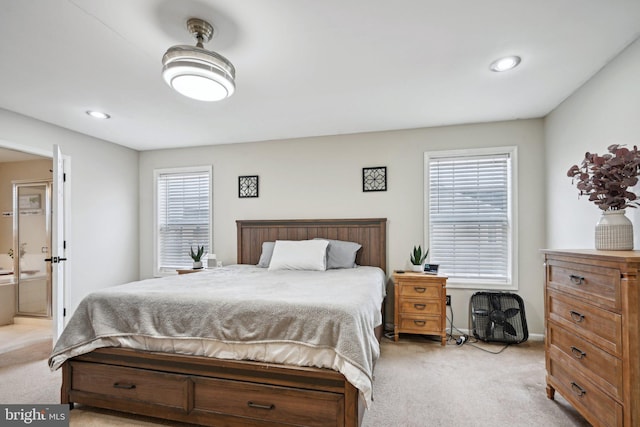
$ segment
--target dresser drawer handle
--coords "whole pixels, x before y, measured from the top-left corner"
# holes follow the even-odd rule
[[[248,401],[247,403],[249,407],[254,408],[260,409],[271,410],[275,409],[275,405],[273,404],[269,404],[267,405],[255,403],[251,401]]]
[[[577,396],[582,397],[585,393],[586,395],[586,390],[585,390],[577,384],[575,382],[571,382],[571,387],[574,392]]]
[[[571,346],[571,350],[573,354],[577,359],[581,359],[585,357],[586,357],[586,353],[574,346]]]
[[[113,384],[114,389],[115,388],[124,389],[134,389],[136,388],[136,384],[122,383],[117,382]]]
[[[424,293],[426,290],[426,288],[424,287],[414,287],[414,290],[419,293]]]
[[[419,320],[415,320],[413,321],[415,325],[419,326],[423,326],[427,323],[425,321]]]
[[[418,303],[414,304],[414,307],[419,310],[424,310],[426,308],[426,304],[416,304]]]
[[[571,317],[575,322],[579,323],[583,321],[585,317],[584,315],[575,311],[571,310],[570,313]]]
[[[573,284],[580,285],[584,283],[585,278],[581,276],[576,276],[578,275],[571,274],[570,276],[570,280]]]

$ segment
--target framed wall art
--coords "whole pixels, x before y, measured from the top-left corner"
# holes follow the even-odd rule
[[[387,167],[367,167],[362,169],[362,178],[363,192],[380,191],[387,191]]]
[[[238,194],[239,198],[257,198],[259,195],[259,176],[239,176],[238,181]]]

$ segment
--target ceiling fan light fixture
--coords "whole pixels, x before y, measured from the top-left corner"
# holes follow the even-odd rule
[[[518,56],[508,56],[506,57],[500,58],[492,62],[490,66],[490,69],[495,72],[502,72],[510,70],[518,66],[522,59]]]
[[[193,18],[187,22],[187,26],[198,42],[196,46],[180,45],[169,48],[162,58],[163,67],[162,74],[166,83],[179,93],[190,98],[202,101],[218,101],[231,96],[235,90],[235,68],[225,57],[215,52],[209,51],[203,48],[202,43],[208,41],[213,33],[213,27],[205,21]]]

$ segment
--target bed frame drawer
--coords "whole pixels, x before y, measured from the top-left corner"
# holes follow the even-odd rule
[[[231,415],[246,418],[284,424],[311,426],[318,426],[335,425],[336,420],[345,418],[342,412],[343,398],[340,394],[266,385],[216,379],[195,378],[195,391],[194,412],[204,411]]]
[[[149,403],[168,407],[179,408],[187,411],[187,400],[189,384],[189,380],[187,376],[94,363],[72,362],[71,366],[73,373],[72,392],[88,393],[112,398]]]

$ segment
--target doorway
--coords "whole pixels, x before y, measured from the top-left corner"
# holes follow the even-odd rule
[[[36,181],[26,182],[13,182],[13,233],[14,241],[12,253],[13,254],[16,301],[16,315],[21,316],[44,317],[50,318],[52,311],[52,300],[51,271],[45,260],[51,257],[51,181]]]
[[[67,245],[68,241],[65,237],[65,230],[69,230],[69,218],[64,215],[64,211],[68,210],[69,198],[65,196],[65,187],[69,185],[70,158],[62,154],[59,147],[54,144],[51,151],[18,144],[0,139],[0,210],[3,214],[0,218],[0,325],[6,325],[18,320],[26,320],[39,323],[46,322],[51,325],[54,339],[60,335],[64,326],[64,318],[67,295],[65,291],[66,272],[65,263],[57,261],[66,260]],[[8,248],[13,248],[12,205],[12,181],[47,181],[50,186],[50,236],[49,255],[47,265],[49,270],[51,299],[49,318],[41,317],[13,317],[16,312],[15,295],[13,280],[13,262],[6,253]],[[11,315],[7,320],[2,316],[5,311]],[[3,281],[10,283],[3,287]],[[35,169],[26,166],[34,165]]]

